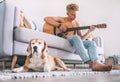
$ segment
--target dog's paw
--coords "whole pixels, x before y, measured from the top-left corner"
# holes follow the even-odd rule
[[[67,71],[70,71],[72,69],[69,68],[67,68],[63,70]]]
[[[47,64],[45,64],[44,67],[44,72],[50,72],[51,70],[51,66]]]
[[[13,73],[17,73],[22,72],[17,68],[16,68],[12,70]]]
[[[11,71],[15,73],[23,72],[23,67],[19,67],[21,68],[16,68]]]

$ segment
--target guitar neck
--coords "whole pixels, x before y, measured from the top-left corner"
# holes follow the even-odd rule
[[[74,31],[77,30],[81,30],[90,29],[90,26],[83,26],[81,27],[69,28],[68,27],[66,32]]]

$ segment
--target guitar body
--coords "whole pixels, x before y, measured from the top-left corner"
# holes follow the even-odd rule
[[[59,33],[61,33],[59,29],[56,27],[54,27],[54,26],[47,23],[45,23],[43,27],[43,32],[47,32],[46,33],[55,35],[59,36]],[[60,23],[63,25],[67,27],[68,28],[73,28],[73,26],[71,22],[67,22],[63,23]],[[74,34],[75,31],[72,31],[64,33],[64,35],[62,35],[63,38]],[[61,37],[61,36],[60,35],[60,37]]]
[[[51,25],[47,23],[46,22],[43,26],[43,32],[50,34],[54,34],[54,26]],[[57,30],[58,30],[58,29],[57,28]]]

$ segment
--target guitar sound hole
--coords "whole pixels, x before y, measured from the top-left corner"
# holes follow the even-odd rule
[[[62,33],[58,33],[57,36],[62,37],[64,35]]]

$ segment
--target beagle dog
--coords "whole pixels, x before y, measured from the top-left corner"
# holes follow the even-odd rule
[[[24,72],[29,70],[30,69],[34,70],[35,71],[40,71],[49,72],[55,70],[62,70],[69,71],[70,69],[66,67],[64,63],[60,58],[54,57],[50,55],[48,55],[48,51],[46,42],[42,39],[38,38],[33,38],[29,43],[29,45],[27,49],[28,54],[26,58],[25,64],[21,67],[17,68],[15,68],[11,71],[16,72]]]

